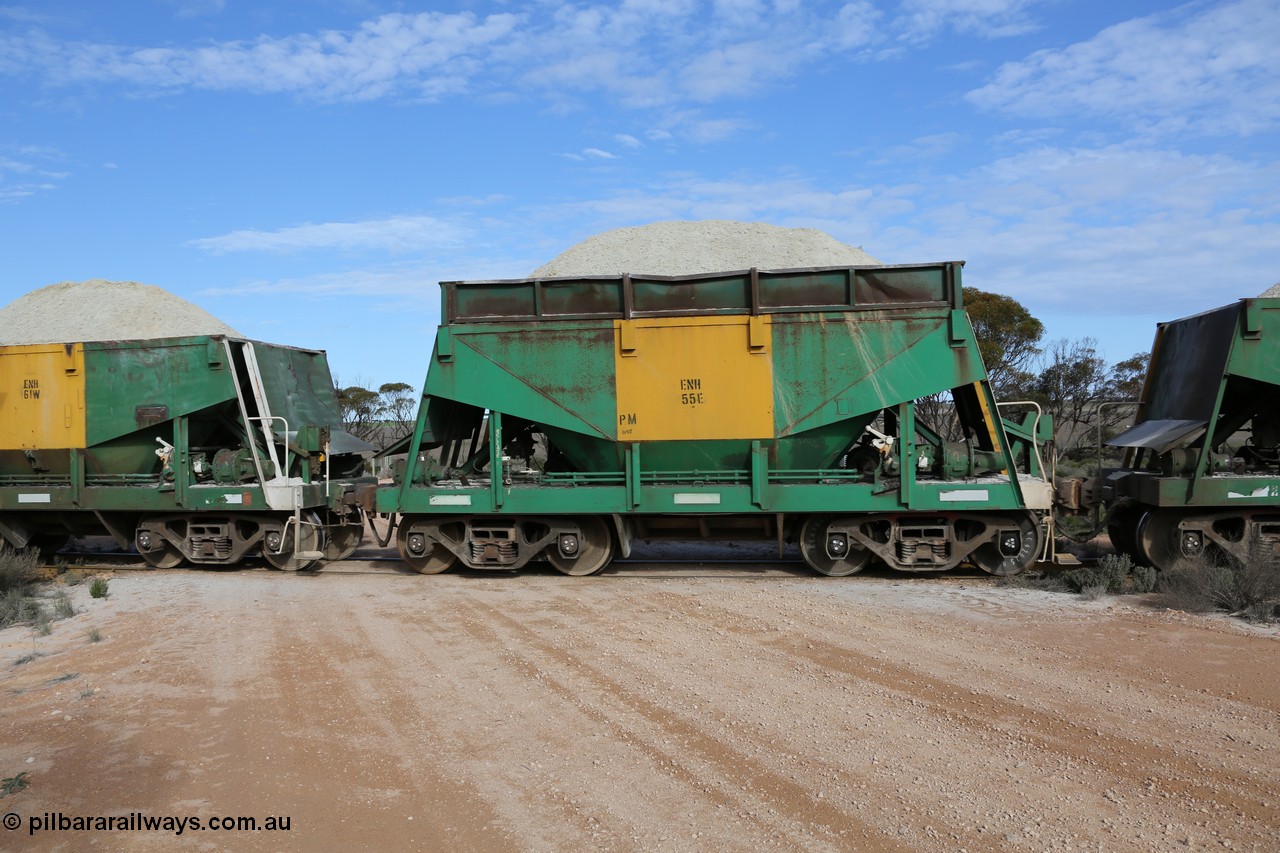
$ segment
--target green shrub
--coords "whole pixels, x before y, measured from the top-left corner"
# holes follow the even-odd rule
[[[1124,583],[1132,567],[1132,560],[1127,555],[1107,555],[1099,560],[1095,565],[1072,570],[1063,574],[1063,580],[1072,591],[1083,594],[1086,590],[1090,590],[1090,598],[1094,599],[1106,594],[1119,594],[1123,589]]]
[[[65,591],[58,591],[54,597],[54,610],[56,615],[61,618],[70,618],[74,616],[76,612],[73,604]]]
[[[1220,608],[1222,602],[1231,597],[1231,588],[1234,583],[1230,570],[1224,566],[1211,564],[1204,559],[1192,561],[1188,560],[1177,566],[1162,571],[1156,587],[1161,601],[1166,607],[1191,612],[1205,612]]]
[[[0,798],[11,795],[27,787],[29,783],[27,779],[28,773],[24,771],[10,777],[0,780]]]
[[[108,583],[105,579],[99,578],[95,578],[90,587],[90,595],[94,598],[104,598],[108,596]]]
[[[1220,610],[1254,619],[1268,619],[1280,616],[1280,558],[1268,547],[1260,544],[1250,549],[1248,558],[1242,563],[1218,553],[1205,555],[1193,560],[1185,560],[1179,565],[1161,573],[1157,589],[1164,604],[1169,607],[1194,612]]]
[[[1099,585],[1087,586],[1079,590],[1079,594],[1087,601],[1095,601],[1100,599],[1109,594],[1107,585],[1100,584]]]
[[[6,590],[0,597],[0,629],[22,621],[22,611],[26,599],[19,590]]]
[[[16,624],[31,623],[36,623],[43,618],[46,622],[48,618],[39,600],[27,595],[23,590],[11,589],[0,596],[0,628]]]
[[[1034,569],[1030,569],[1014,575],[998,577],[996,581],[997,586],[1019,588],[1053,592],[1064,592],[1068,591],[1062,580],[1059,572],[1054,571],[1050,572]]]
[[[0,546],[0,593],[8,592],[12,590],[25,591],[36,578],[39,561],[38,553],[35,549],[16,551]]]
[[[1160,573],[1155,569],[1151,567],[1138,565],[1133,567],[1131,573],[1133,581],[1134,591],[1138,593],[1149,593],[1155,591],[1159,580]]]

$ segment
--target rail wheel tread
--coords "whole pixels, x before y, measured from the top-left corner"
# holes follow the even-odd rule
[[[295,558],[295,532],[291,523],[285,527],[279,551],[274,553],[263,543],[262,556],[273,568],[284,571],[307,571],[319,565],[320,558]],[[323,551],[325,546],[325,538],[319,517],[314,511],[302,514],[302,522],[296,533],[296,544],[305,552]]]
[[[184,561],[184,557],[181,551],[167,541],[162,549],[140,552],[141,556],[149,567],[159,569],[171,569],[180,566]]]
[[[870,551],[859,546],[851,540],[847,540],[847,554],[842,558],[833,558],[828,553],[826,538],[830,524],[836,519],[832,516],[815,515],[806,519],[801,529],[800,540],[801,554],[807,565],[823,575],[834,577],[850,576],[862,570],[870,561],[872,555]]]
[[[1003,552],[999,534],[994,541],[985,543],[974,550],[972,557],[973,562],[986,573],[997,576],[1009,576],[1018,574],[1028,568],[1036,559],[1042,544],[1041,526],[1037,518],[1031,513],[1017,513],[1008,515],[1008,525],[1018,528],[1019,540],[1017,553],[1007,554]]]
[[[455,566],[458,561],[456,555],[441,543],[432,543],[432,548],[421,555],[414,555],[409,548],[409,536],[414,535],[410,525],[402,525],[397,534],[397,550],[402,560],[415,571],[421,574],[436,574],[444,572]]]
[[[578,541],[578,550],[575,556],[568,557],[561,553],[557,543],[553,542],[545,552],[547,559],[553,567],[564,574],[574,576],[585,576],[594,574],[602,570],[612,559],[615,547],[612,532],[609,525],[600,517],[592,516],[584,516],[574,519],[579,529]]]

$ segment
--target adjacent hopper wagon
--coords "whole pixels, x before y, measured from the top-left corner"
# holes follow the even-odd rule
[[[396,517],[398,551],[411,566],[427,574],[460,565],[476,569],[514,569],[541,558],[567,574],[595,573],[638,539],[681,538],[797,540],[806,563],[823,575],[852,575],[874,559],[904,571],[946,570],[968,560],[996,575],[1018,572],[1035,560],[1043,541],[1042,518],[1052,495],[1039,461],[1038,446],[1051,437],[1051,423],[1030,413],[1020,424],[1001,420],[962,301],[961,262],[935,264],[737,271],[676,277],[616,276],[442,283],[442,315],[414,433],[396,451],[407,454],[393,485],[361,492],[364,508]]]
[[[363,464],[374,448],[343,432],[325,354],[218,335],[159,339],[0,346],[0,545],[55,549],[71,535],[112,535],[122,548],[134,546],[151,566],[172,567],[184,562],[230,566],[250,554],[260,554],[276,568],[294,570],[350,554],[362,539],[363,521],[358,512],[343,504],[343,495],[362,482]]]
[[[1252,298],[1158,326],[1135,426],[1108,443],[1127,449],[1124,468],[1108,474],[1101,494],[1111,505],[1109,531],[1114,544],[1146,564],[1166,570],[1187,559],[1246,562],[1280,554],[1280,297]]]

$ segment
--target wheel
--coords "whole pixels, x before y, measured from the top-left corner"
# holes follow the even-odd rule
[[[161,569],[167,569],[176,568],[184,562],[184,556],[180,550],[168,542],[163,542],[159,548],[146,551],[139,551],[142,557],[149,567]]]
[[[323,551],[325,544],[324,530],[321,526],[319,517],[313,512],[306,512],[301,515],[301,524],[297,531],[295,543],[295,528],[292,521],[288,522],[280,532],[270,530],[263,538],[262,555],[272,567],[285,571],[306,571],[319,564],[320,557],[294,557],[296,551],[313,553]]]
[[[184,562],[184,555],[180,549],[161,537],[151,529],[145,528],[139,528],[135,534],[135,547],[147,565],[153,568],[166,569],[175,568]]]
[[[1200,531],[1182,531],[1179,526],[1185,514],[1169,509],[1152,509],[1144,515],[1137,528],[1137,548],[1139,556],[1146,564],[1163,571],[1173,568],[1184,560],[1194,560],[1204,555],[1206,544]]]
[[[593,574],[604,568],[612,559],[614,548],[612,531],[604,519],[593,515],[574,519],[579,531],[575,534],[570,532],[561,533],[545,552],[547,559],[559,571],[570,576],[584,576]]]
[[[1113,506],[1108,516],[1107,533],[1117,553],[1125,554],[1135,559],[1140,559],[1137,541],[1137,529],[1143,514],[1142,507],[1127,502]]]
[[[800,535],[800,546],[802,557],[811,568],[823,575],[837,577],[853,575],[865,568],[872,556],[870,551],[861,547],[846,534],[837,531],[827,532],[834,518],[830,516],[810,516],[803,524]]]
[[[327,535],[324,550],[324,559],[328,561],[342,560],[351,556],[362,542],[364,537],[363,514],[358,510],[352,515],[345,518],[331,512],[329,518],[330,526],[327,530]]]
[[[983,571],[996,576],[1008,576],[1017,574],[1029,567],[1036,559],[1042,544],[1041,527],[1037,518],[1031,513],[1010,515],[995,539],[980,546],[973,553],[971,559]]]
[[[403,561],[418,573],[425,574],[437,574],[448,570],[456,564],[457,558],[446,546],[428,539],[425,535],[406,526],[401,526],[397,536],[397,549]]]

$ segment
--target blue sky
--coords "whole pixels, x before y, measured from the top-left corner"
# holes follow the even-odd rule
[[[668,219],[730,218],[821,229],[890,263],[964,259],[968,285],[1013,295],[1045,322],[1051,338],[1093,335],[1111,361],[1148,348],[1156,323],[1256,294],[1280,279],[1280,9],[1275,0],[1185,4],[1011,0],[863,0],[828,3],[764,0],[412,4],[369,0],[136,0],[119,3],[45,1],[0,7],[0,305],[54,281],[108,278],[154,283],[193,301],[253,338],[325,349],[342,380],[422,382],[437,320],[439,280],[523,276],[570,245],[606,229]]]

